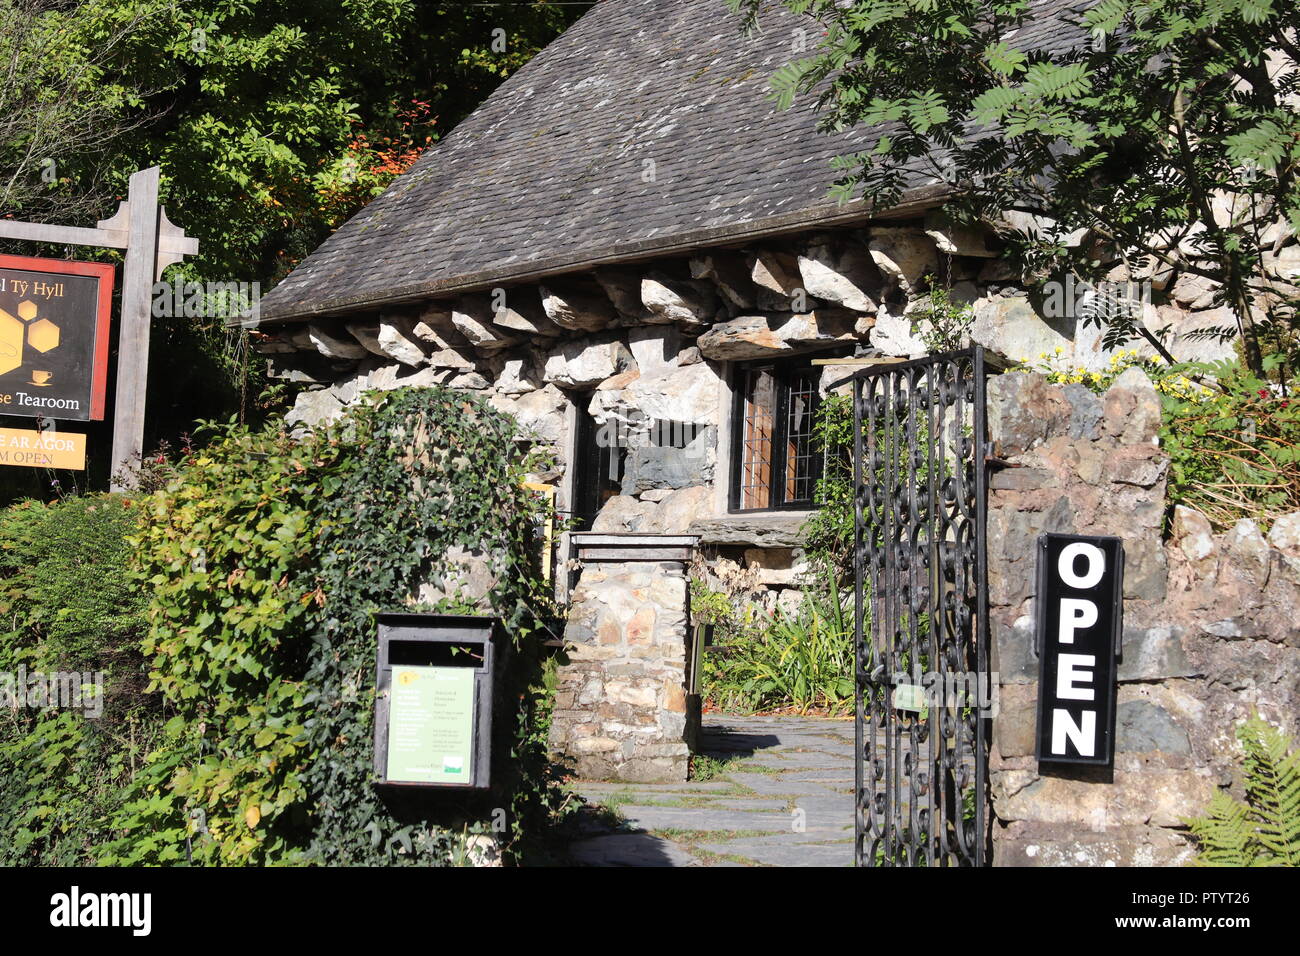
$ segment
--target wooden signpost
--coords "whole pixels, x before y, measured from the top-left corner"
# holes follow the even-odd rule
[[[112,491],[124,491],[127,477],[142,455],[145,399],[148,370],[152,287],[166,267],[198,253],[198,241],[170,222],[158,201],[160,168],[151,166],[130,176],[128,196],[111,218],[99,222],[95,228],[71,227],[0,219],[0,237],[52,244],[92,246],[125,249],[112,448],[110,470]],[[5,256],[0,268],[73,275],[91,275],[103,265]],[[34,413],[47,418],[102,419],[102,408],[94,415],[94,401],[89,399],[82,414],[60,414],[79,410],[68,405],[46,405]],[[96,323],[96,348],[103,348],[102,358],[96,352],[97,372],[102,375],[107,363],[107,326]],[[32,387],[51,386],[56,376],[47,368],[32,368]],[[46,343],[55,335],[44,326],[36,338],[37,345]],[[101,278],[100,293],[111,288],[111,275]],[[91,375],[89,389],[93,400],[96,372],[87,368]],[[83,439],[81,450],[84,459],[84,436],[62,435],[63,440]],[[0,414],[25,414],[7,407],[0,407]],[[30,320],[18,316],[18,322],[42,320],[38,314]],[[56,460],[68,463],[76,458],[64,456]],[[45,467],[75,467],[68,464],[50,464]],[[28,328],[26,341],[31,348],[31,332]],[[103,388],[101,379],[99,394],[102,405]],[[7,439],[0,433],[0,446]],[[39,308],[41,300],[30,300]]]

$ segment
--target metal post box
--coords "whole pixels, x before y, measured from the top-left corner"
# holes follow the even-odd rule
[[[495,617],[403,613],[378,614],[378,633],[374,763],[376,783],[404,787],[486,789],[490,785],[494,676],[504,651]]]

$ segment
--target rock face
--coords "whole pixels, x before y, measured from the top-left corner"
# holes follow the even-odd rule
[[[975,318],[970,330],[971,340],[1013,361],[1036,361],[1042,353],[1054,354],[1057,348],[1073,349],[1073,342],[1038,315],[1026,297],[982,298],[974,304]]]
[[[679,323],[689,326],[703,326],[713,320],[718,310],[717,295],[708,283],[692,280],[677,280],[661,273],[652,273],[641,281],[641,299],[647,313],[645,321],[652,323]]]
[[[630,352],[619,337],[607,336],[573,340],[563,344],[557,352],[550,355],[546,361],[543,373],[544,381],[568,388],[577,388],[595,385],[635,366]]]
[[[987,234],[969,228],[954,226],[938,214],[933,212],[926,215],[924,226],[925,233],[934,243],[937,250],[947,255],[969,257],[988,258],[995,257],[999,254]]]
[[[342,414],[343,404],[327,389],[301,391],[296,398],[294,406],[284,417],[287,425],[300,425],[311,428],[332,422]]]
[[[544,384],[543,371],[545,362],[536,351],[527,350],[520,354],[502,355],[499,366],[493,368],[497,392],[506,395],[517,395],[537,390]]]
[[[1133,368],[1100,397],[1079,386],[1053,387],[1040,375],[1017,373],[996,376],[988,386],[988,423],[996,453],[1016,465],[991,474],[988,519],[988,563],[993,665],[1000,690],[990,765],[995,865],[1181,865],[1194,853],[1183,828],[1185,818],[1202,814],[1214,790],[1240,774],[1232,726],[1256,710],[1295,734],[1300,707],[1300,629],[1293,612],[1300,603],[1300,570],[1288,562],[1292,522],[1281,519],[1266,540],[1252,520],[1217,533],[1203,515],[1183,507],[1176,508],[1169,542],[1161,541],[1168,459],[1155,442],[1160,420],[1156,393],[1144,374]],[[1061,772],[1034,760],[1038,664],[1033,654],[1036,575],[1035,540],[1042,531],[1119,535],[1125,550],[1123,655],[1120,665],[1114,774]]]
[[[749,258],[750,276],[755,289],[756,303],[759,310],[784,311],[794,311],[797,306],[806,307],[805,303],[797,303],[798,299],[806,293],[802,285],[803,279],[799,272],[797,256],[792,253],[770,249],[755,251]]]
[[[475,296],[461,298],[450,313],[453,326],[471,345],[484,350],[494,350],[508,347],[521,341],[520,337],[493,323],[493,311],[486,297]]]
[[[662,368],[652,373],[639,375],[625,383],[621,388],[599,390],[592,399],[591,411],[600,424],[611,420],[631,424],[659,421],[687,423],[700,427],[718,424],[719,391],[716,373],[706,363],[698,363],[682,368]]]
[[[925,344],[913,330],[912,322],[906,316],[898,315],[882,309],[877,315],[873,326],[870,331],[870,344],[883,355],[901,357],[918,357],[925,354],[927,350]]]
[[[562,334],[563,330],[545,314],[538,288],[525,286],[507,290],[502,290],[495,301],[491,319],[494,326],[529,335],[555,339]]]
[[[757,307],[756,293],[748,267],[743,256],[729,250],[720,250],[708,255],[698,256],[690,260],[691,277],[713,282],[721,296],[737,309],[752,310]]]
[[[311,344],[325,357],[335,359],[361,359],[368,355],[367,349],[348,332],[345,326],[338,323],[322,322],[314,322],[309,325],[308,332]]]
[[[455,599],[477,605],[485,612],[490,610],[489,594],[497,587],[499,580],[492,568],[504,563],[483,552],[468,550],[458,545],[449,549],[439,567],[440,572],[437,577],[420,585],[414,598],[416,602],[434,604],[444,599]]]
[[[563,393],[552,384],[511,399],[503,396],[492,396],[488,401],[496,408],[515,417],[524,433],[541,442],[558,445],[563,441],[568,403]]]
[[[828,240],[810,244],[797,261],[803,287],[809,294],[826,302],[859,312],[874,314],[878,305],[873,292],[878,296],[882,280],[867,249],[854,245],[838,248]]]
[[[614,317],[615,309],[595,282],[584,285],[571,282],[563,284],[545,284],[540,287],[543,310],[550,321],[561,328],[581,331],[594,332],[605,328]]]
[[[880,273],[906,293],[918,292],[926,276],[934,274],[938,271],[938,255],[933,239],[920,230],[913,228],[895,228],[885,227],[873,231],[868,244],[871,257]]]
[[[843,310],[825,309],[810,313],[742,316],[716,323],[696,339],[702,357],[715,360],[739,360],[760,359],[786,352],[793,352],[831,344],[838,340],[849,342],[855,341],[855,316]]]
[[[429,349],[426,343],[416,331],[417,319],[401,316],[382,316],[376,325],[358,322],[348,322],[346,328],[366,349],[374,354],[411,367],[417,367],[426,363]]]

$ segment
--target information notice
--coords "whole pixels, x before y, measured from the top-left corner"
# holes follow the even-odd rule
[[[390,698],[386,778],[391,782],[466,784],[471,780],[473,752],[473,721],[475,710],[475,672],[472,668],[456,667],[403,666],[394,668]]]

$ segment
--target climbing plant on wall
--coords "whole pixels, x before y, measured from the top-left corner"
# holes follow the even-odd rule
[[[317,816],[311,855],[329,863],[361,864],[411,860],[431,864],[448,859],[449,832],[432,826],[418,808],[392,806],[370,785],[375,647],[374,612],[397,607],[427,582],[433,590],[431,608],[455,613],[473,609],[474,594],[456,583],[466,566],[490,583],[485,600],[512,640],[516,662],[507,678],[507,693],[518,706],[516,726],[494,742],[510,748],[512,806],[488,806],[486,822],[477,829],[505,827],[518,837],[532,815],[544,811],[545,788],[528,785],[546,774],[545,754],[528,730],[536,703],[528,689],[538,677],[538,611],[547,604],[532,538],[543,506],[523,486],[528,465],[518,450],[516,424],[480,401],[449,391],[410,390],[393,394],[353,420],[348,464],[334,476],[320,509],[319,587],[324,599],[324,620],[314,639],[307,669],[308,701],[314,714],[307,728],[315,757],[305,775]],[[525,732],[510,740],[517,726]]]
[[[114,823],[120,838],[101,849],[100,860],[115,863],[446,863],[455,859],[467,831],[488,830],[509,850],[547,809],[550,796],[540,719],[538,620],[547,604],[532,535],[545,506],[522,486],[529,463],[513,422],[479,400],[440,388],[403,390],[378,396],[335,426],[298,439],[274,428],[255,432],[232,426],[181,465],[174,480],[144,501],[145,526],[138,539],[139,579],[152,593],[144,649],[152,657],[152,685],[177,713]],[[376,612],[417,608],[498,615],[514,651],[503,678],[514,713],[494,742],[508,771],[487,800],[451,802],[442,795],[399,804],[371,783]]]

